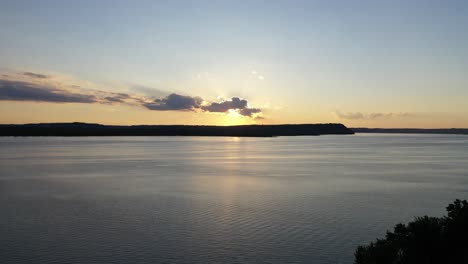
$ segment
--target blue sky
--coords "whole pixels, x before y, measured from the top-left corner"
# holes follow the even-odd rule
[[[202,98],[208,103],[225,101],[237,96],[248,100],[250,107],[262,109],[261,119],[238,118],[225,123],[226,115],[193,111],[151,111],[137,106],[101,105],[91,107],[102,117],[90,118],[83,105],[61,104],[7,100],[0,101],[0,110],[25,109],[24,113],[14,110],[3,122],[25,122],[29,120],[26,112],[41,109],[29,121],[64,121],[73,118],[82,121],[109,121],[113,123],[127,123],[121,119],[112,120],[105,114],[109,110],[141,116],[134,122],[153,123],[211,123],[220,124],[261,122],[272,123],[305,122],[342,122],[351,126],[369,126],[468,127],[468,107],[465,102],[468,97],[468,33],[468,2],[464,1],[0,1],[0,37],[0,70],[11,79],[18,73],[27,72],[41,73],[51,77],[53,85],[79,83],[85,88],[120,93],[132,93],[143,87],[154,91],[145,95],[148,100],[173,94]],[[60,109],[71,114],[49,119],[47,110]]]

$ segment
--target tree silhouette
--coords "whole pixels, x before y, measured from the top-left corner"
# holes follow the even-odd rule
[[[440,218],[424,216],[415,218],[415,220],[407,224],[397,224],[394,228],[393,232],[388,231],[384,239],[379,239],[367,245],[360,245],[355,252],[355,264],[408,264],[419,263],[423,264],[446,263],[468,263],[468,202],[465,200],[462,201],[457,199],[446,207],[448,215]]]

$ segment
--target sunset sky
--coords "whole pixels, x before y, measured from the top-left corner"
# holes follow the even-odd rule
[[[427,128],[468,127],[468,1],[346,1],[214,1],[141,1],[45,1],[0,0],[0,123],[71,122],[75,121],[108,124],[209,124],[218,125],[340,122],[350,127],[416,127]]]

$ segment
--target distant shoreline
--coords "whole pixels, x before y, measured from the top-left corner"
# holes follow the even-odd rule
[[[245,137],[265,137],[288,136],[308,136],[331,135],[351,135],[355,133],[376,133],[405,134],[439,134],[468,135],[468,129],[462,128],[438,129],[400,128],[348,128],[342,124],[337,123],[319,124],[292,124],[270,125],[249,125],[227,126],[183,125],[138,125],[124,126],[74,122],[75,123],[48,123],[26,124],[0,124],[0,136],[111,136],[222,136]]]
[[[147,125],[117,126],[83,123],[76,123],[47,123],[31,124],[9,125],[0,125],[0,136],[222,136],[245,137],[265,137],[288,136],[308,136],[331,135],[351,135],[355,133],[342,124],[335,123],[323,124],[296,124],[274,125],[250,125],[228,126],[205,126],[183,125]]]
[[[425,129],[405,128],[349,128],[356,133],[383,133],[406,134],[443,134],[464,135],[468,135],[468,129],[462,128],[439,129]]]

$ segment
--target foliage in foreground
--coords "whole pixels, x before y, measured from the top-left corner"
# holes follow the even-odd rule
[[[394,228],[393,232],[388,231],[384,239],[378,239],[368,245],[359,246],[355,252],[355,264],[397,264],[422,263],[426,264],[441,263],[468,263],[468,202],[465,200],[458,200],[446,207],[448,215],[440,218],[424,216],[415,218],[415,220],[407,224],[397,224]]]

